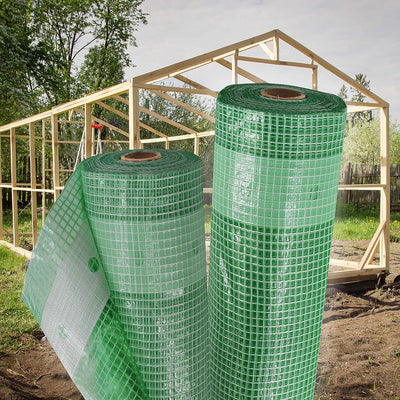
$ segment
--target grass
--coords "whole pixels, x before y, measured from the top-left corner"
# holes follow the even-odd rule
[[[35,342],[34,337],[36,333],[40,331],[40,328],[27,306],[22,302],[21,297],[24,277],[25,273],[24,262],[24,258],[15,254],[4,246],[0,246],[0,348],[0,352],[14,350],[23,350],[32,347]]]

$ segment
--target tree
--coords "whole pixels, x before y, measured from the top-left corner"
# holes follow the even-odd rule
[[[346,163],[350,162],[359,164],[376,165],[380,163],[380,122],[378,118],[375,118],[366,122],[359,121],[349,128],[344,140],[342,163]],[[390,160],[391,164],[396,164],[400,163],[400,124],[395,121],[391,121],[389,129],[390,151]]]
[[[353,102],[365,102],[366,96],[361,92],[357,89],[352,86],[349,87],[351,95],[349,99],[349,92],[348,88],[343,84],[338,94],[338,96],[345,100],[349,100]],[[362,123],[366,121],[370,121],[372,118],[372,111],[366,111],[362,112],[354,112],[350,119],[352,127],[358,122]],[[368,80],[366,75],[362,73],[355,74],[355,79],[358,83],[364,87],[369,90],[370,88],[370,80]]]
[[[140,8],[143,0],[18,0],[10,1],[0,0],[0,110],[8,110],[12,117],[5,119],[4,111],[0,115],[0,125],[27,114],[38,112],[43,108],[69,101],[90,91],[94,91],[122,81],[124,76],[124,69],[131,64],[128,52],[128,44],[135,44],[134,33],[139,25],[146,22],[146,16]]]
[[[0,1],[0,125],[7,123],[27,115],[37,107],[38,101],[38,93],[32,85],[29,79],[29,69],[34,65],[42,61],[42,54],[39,47],[35,46],[32,39],[32,33],[29,27],[29,7],[26,0]]]

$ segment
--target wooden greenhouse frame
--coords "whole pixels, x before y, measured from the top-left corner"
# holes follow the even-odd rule
[[[79,141],[66,140],[59,134],[63,124],[80,124],[84,133],[85,157],[93,155],[95,140],[92,127],[93,123],[101,124],[114,133],[113,142],[131,149],[143,148],[152,143],[162,143],[167,149],[173,141],[193,140],[193,152],[198,154],[201,141],[205,138],[214,135],[214,131],[198,132],[141,105],[139,91],[148,91],[213,123],[213,117],[177,99],[175,93],[189,93],[215,99],[221,87],[213,90],[187,75],[211,65],[227,72],[228,83],[238,83],[239,79],[259,83],[267,81],[242,65],[256,65],[263,68],[262,75],[272,66],[281,66],[311,71],[310,88],[317,90],[319,85],[320,68],[327,71],[367,96],[369,102],[357,103],[347,101],[348,112],[379,110],[381,122],[380,146],[381,150],[381,175],[379,184],[359,185],[339,185],[339,191],[356,190],[378,191],[380,195],[380,223],[360,262],[332,259],[329,281],[357,281],[389,272],[390,173],[389,154],[389,104],[384,100],[295,40],[278,29],[257,36],[136,77],[131,80],[55,107],[47,111],[0,127],[0,168],[5,161],[1,159],[1,144],[10,146],[10,176],[7,182],[1,180],[4,174],[0,174],[0,196],[11,191],[12,221],[12,241],[6,241],[3,221],[4,211],[0,201],[0,243],[5,245],[29,257],[31,253],[21,247],[18,219],[19,215],[18,194],[23,191],[30,193],[32,243],[36,243],[38,232],[38,218],[45,219],[46,204],[38,204],[38,193],[42,199],[50,195],[56,200],[63,188],[59,174],[70,174],[73,170],[60,168],[60,147],[66,144],[79,145]],[[30,182],[18,182],[16,166],[18,154],[17,140],[25,141],[29,151]],[[171,136],[148,126],[139,116],[146,115],[169,124],[181,130],[184,134]],[[127,128],[123,129],[120,124],[98,118],[91,112],[94,106],[102,108],[124,120]],[[281,56],[283,45],[298,57],[304,57],[307,62],[283,60]],[[107,103],[108,99],[125,106],[125,111]],[[379,263],[373,265],[375,254],[379,248]],[[41,153],[41,165],[36,165],[36,153]],[[260,56],[249,55],[248,51],[260,51]],[[142,133],[150,132],[153,137],[144,139]],[[46,174],[51,176],[51,183],[44,182]],[[41,171],[41,182],[37,178],[35,171]],[[46,156],[52,161],[50,167],[46,163]],[[209,193],[213,190],[206,187],[204,191]]]

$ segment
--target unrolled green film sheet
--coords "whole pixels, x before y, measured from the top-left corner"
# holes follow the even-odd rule
[[[208,399],[207,340],[207,296],[201,159],[185,151],[156,150],[162,157],[148,161],[124,161],[120,158],[130,151],[109,153],[89,158],[80,164],[51,210],[40,234],[26,275],[23,296],[68,372],[85,398],[94,400],[159,399]],[[145,152],[133,151],[137,155]]]
[[[246,399],[281,400],[311,400],[313,396],[329,261],[346,114],[346,104],[336,96],[303,88],[269,84],[244,84],[229,86],[221,91],[217,100],[209,278],[211,390],[210,398],[214,400]]]

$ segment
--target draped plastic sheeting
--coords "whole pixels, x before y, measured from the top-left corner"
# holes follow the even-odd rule
[[[311,400],[313,395],[325,294],[346,115],[346,104],[336,96],[307,89],[281,85],[261,84],[230,85],[219,93],[217,102],[209,283],[210,321],[211,400],[245,399],[292,400]],[[289,100],[263,97],[261,90],[278,88],[301,91],[306,97],[301,100]]]
[[[26,275],[23,296],[68,372],[86,399],[100,400],[153,399],[208,399],[207,344],[207,284],[206,280],[201,159],[185,151],[157,150],[162,157],[151,161],[130,162],[120,160],[126,152],[109,153],[90,158],[81,163],[52,209],[42,229]]]

